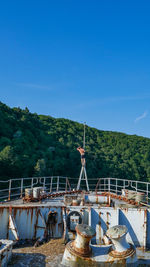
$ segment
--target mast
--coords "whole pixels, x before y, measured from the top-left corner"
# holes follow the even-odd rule
[[[89,191],[88,179],[87,176],[85,164],[81,166],[81,169],[79,178],[77,186],[77,190],[81,189],[80,188],[81,181],[84,180],[86,183],[87,191]],[[85,128],[86,124],[84,121],[84,127],[83,142],[83,147],[85,151]]]
[[[85,151],[85,130],[86,122],[84,122],[84,129],[83,142],[83,147]]]

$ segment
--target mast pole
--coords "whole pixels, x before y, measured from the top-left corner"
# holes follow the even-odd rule
[[[85,151],[85,130],[86,122],[84,122],[84,130],[83,143],[83,147]]]
[[[81,181],[84,180],[86,183],[87,191],[89,191],[89,188],[87,176],[85,164],[81,166],[81,170],[77,186],[77,190],[81,189],[80,188]],[[85,151],[85,130],[86,122],[84,122],[84,127],[83,142],[83,148]]]

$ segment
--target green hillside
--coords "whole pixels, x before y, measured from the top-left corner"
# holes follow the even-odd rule
[[[18,177],[45,176],[55,175],[77,177],[79,176],[80,168],[80,156],[76,148],[83,143],[83,125],[66,119],[56,119],[50,116],[39,115],[30,113],[28,109],[23,110],[19,108],[11,108],[0,102],[0,179],[5,179]],[[90,127],[86,127],[86,141],[87,163],[87,171],[88,177],[116,177],[148,181],[150,176],[150,139],[134,135],[133,136],[115,132],[101,131]]]

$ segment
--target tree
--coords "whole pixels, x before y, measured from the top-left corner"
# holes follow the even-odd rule
[[[35,175],[38,176],[44,176],[46,171],[46,167],[45,160],[43,159],[38,159],[38,160],[34,168],[35,172]]]

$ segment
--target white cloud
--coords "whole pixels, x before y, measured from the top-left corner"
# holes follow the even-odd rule
[[[135,119],[135,123],[136,123],[141,120],[145,118],[147,118],[145,117],[149,114],[148,113],[146,110],[143,114]]]

